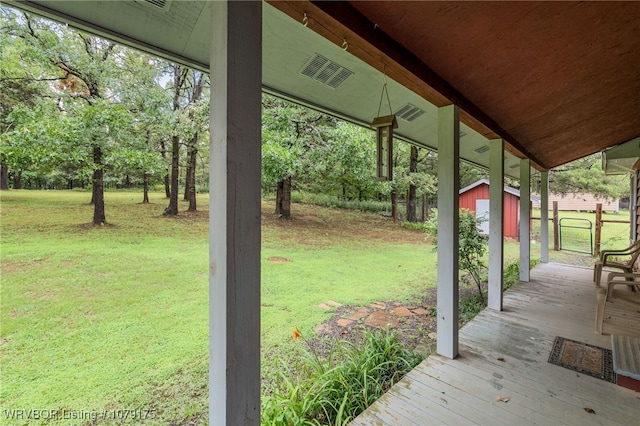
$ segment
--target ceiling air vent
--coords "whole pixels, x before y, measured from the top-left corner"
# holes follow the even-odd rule
[[[476,153],[481,154],[485,153],[486,152],[490,150],[489,146],[485,145],[482,146],[474,150]]]
[[[512,165],[508,168],[513,169],[520,166],[521,165],[517,163]]]
[[[396,114],[398,117],[409,122],[413,121],[424,114],[426,112],[419,108],[409,103],[408,103],[397,111]]]
[[[460,130],[459,133],[459,138],[462,138],[467,135],[464,131]]]
[[[304,65],[300,72],[300,73],[317,81],[333,88],[337,88],[348,78],[354,73],[329,59],[317,54]]]
[[[143,3],[145,3],[153,6],[162,10],[167,10],[172,0],[143,0]]]

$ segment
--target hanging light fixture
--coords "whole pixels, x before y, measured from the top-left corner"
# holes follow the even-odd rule
[[[381,181],[391,181],[393,178],[393,130],[398,127],[396,118],[392,111],[387,88],[386,73],[386,66],[383,81],[383,86],[378,111],[378,117],[374,118],[370,126],[376,130],[377,148],[377,179]],[[385,92],[387,98],[390,114],[385,116],[380,116],[380,110]]]

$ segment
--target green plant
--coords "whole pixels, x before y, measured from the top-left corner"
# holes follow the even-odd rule
[[[432,208],[430,212],[430,214],[426,222],[425,223],[425,229],[428,234],[434,237],[437,237],[438,225],[437,217],[438,218],[437,208]]]
[[[466,323],[475,317],[479,313],[485,308],[484,298],[482,294],[479,295],[477,294],[464,298],[459,301],[459,320],[460,320]]]
[[[326,359],[319,358],[313,348],[296,328],[293,339],[301,338],[307,345],[300,348],[300,356],[290,369],[282,360],[283,372],[278,373],[275,388],[271,394],[263,398],[262,415],[262,423],[274,425],[306,425],[321,424],[342,425],[347,423],[363,411],[409,371],[422,361],[423,357],[404,347],[393,333],[388,331],[365,331],[363,341],[357,345],[347,341],[338,340],[333,342],[329,355]]]
[[[399,224],[404,228],[418,230],[423,231],[428,233],[429,227],[429,225],[425,222],[412,222],[404,221]]]
[[[292,191],[291,198],[291,202],[314,204],[320,206],[335,208],[343,208],[353,210],[376,212],[384,212],[390,208],[390,203],[372,200],[346,200],[341,197],[332,195],[298,191]]]
[[[459,215],[459,264],[461,269],[467,272],[478,287],[478,294],[484,304],[484,298],[482,294],[482,275],[487,266],[484,263],[483,257],[487,249],[487,236],[480,233],[478,226],[484,219],[478,218],[471,212],[465,209],[461,209]]]
[[[506,290],[514,284],[519,281],[519,262],[520,261],[517,260],[507,263],[503,270],[503,289]]]

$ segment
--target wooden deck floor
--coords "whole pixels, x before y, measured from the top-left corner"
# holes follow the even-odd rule
[[[607,308],[607,318],[602,335],[595,334],[595,287],[592,281],[592,270],[555,264],[540,264],[532,272],[530,282],[516,285],[505,293],[503,313],[486,310],[460,330],[460,356],[453,361],[437,355],[429,357],[354,421],[351,425],[422,425],[445,424],[517,425],[528,424],[556,425],[563,424],[640,425],[640,393],[551,364],[547,362],[554,338],[558,336],[611,349],[610,332],[640,336],[640,308],[624,312]],[[509,398],[508,402],[496,401],[497,396]]]

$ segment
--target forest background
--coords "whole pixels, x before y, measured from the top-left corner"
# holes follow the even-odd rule
[[[0,60],[0,189],[71,189],[91,191],[94,208],[92,223],[99,225],[107,222],[104,206],[104,189],[140,190],[142,202],[148,202],[148,191],[163,191],[168,201],[163,214],[170,216],[178,215],[180,197],[188,202],[188,211],[197,211],[197,193],[208,193],[209,171],[209,97],[210,81],[208,75],[77,31],[66,26],[3,7]],[[427,219],[429,207],[436,204],[437,176],[437,153],[399,141],[394,146],[394,181],[382,182],[375,180],[375,141],[373,131],[265,94],[262,100],[262,186],[264,194],[276,194],[274,210],[281,218],[291,218],[291,191],[317,195],[314,199],[332,199],[332,203],[354,202],[360,208],[397,210],[398,202],[403,206],[402,219],[411,222]],[[610,198],[624,197],[629,187],[627,178],[604,176],[600,166],[600,155],[596,154],[551,172],[551,192],[587,192]],[[487,172],[462,162],[460,187],[487,176]],[[505,184],[518,188],[519,182],[506,178]],[[536,190],[537,180],[534,175],[532,187]]]

